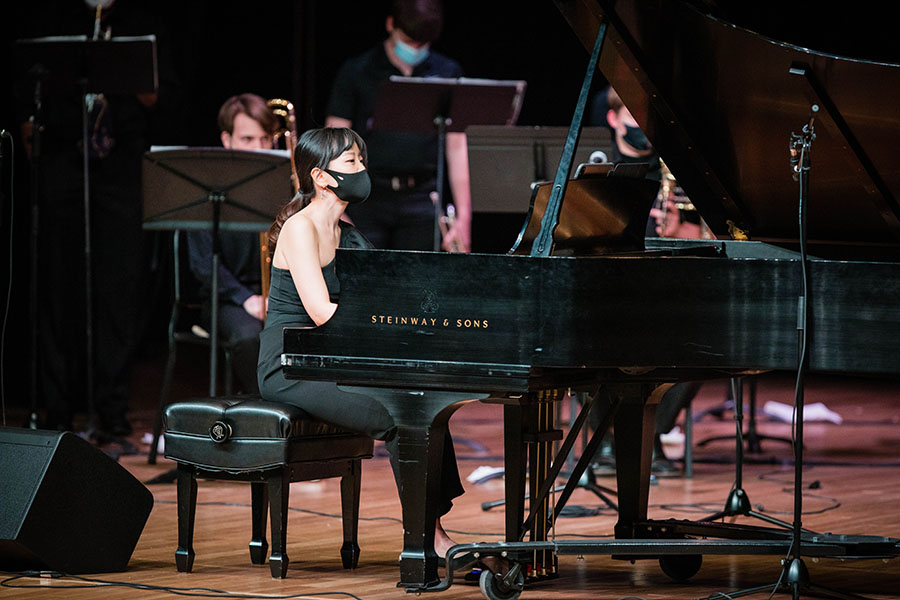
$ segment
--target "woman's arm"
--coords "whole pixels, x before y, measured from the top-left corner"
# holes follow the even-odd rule
[[[316,325],[322,325],[332,317],[337,308],[337,304],[331,302],[320,264],[318,237],[314,224],[302,215],[297,214],[286,221],[279,235],[277,250],[285,260],[304,308]]]

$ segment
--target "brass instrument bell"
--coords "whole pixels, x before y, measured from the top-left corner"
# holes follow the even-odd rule
[[[293,105],[288,99],[274,98],[267,101],[267,105],[277,120],[278,126],[273,133],[273,147],[289,150],[291,171],[291,181],[294,194],[299,192],[299,182],[294,161],[294,150],[297,140],[296,120]],[[260,232],[259,236],[261,273],[261,283],[262,295],[267,298],[270,284],[270,275],[271,257],[269,253],[267,232]],[[264,314],[266,309],[264,304]]]
[[[280,98],[275,98],[267,100],[267,105],[280,124],[273,134],[273,147],[286,149],[290,152],[291,169],[292,173],[291,178],[295,195],[299,190],[299,183],[294,162],[294,149],[298,139],[294,106],[290,101]]]

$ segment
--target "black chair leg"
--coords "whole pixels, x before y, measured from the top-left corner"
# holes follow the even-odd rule
[[[179,572],[191,572],[195,554],[192,544],[196,508],[197,492],[197,483],[193,472],[190,467],[179,465],[177,471],[178,548],[175,553],[176,566]]]
[[[341,491],[343,534],[343,544],[340,551],[343,568],[348,569],[355,568],[358,563],[360,552],[358,544],[358,528],[361,481],[361,460],[354,460],[349,463],[349,470],[341,477]]]
[[[278,469],[267,477],[267,483],[270,507],[272,544],[269,562],[272,578],[285,578],[289,562],[289,558],[286,551],[286,536],[288,509],[290,481],[285,469]]]
[[[249,546],[251,561],[254,564],[265,564],[268,548],[268,544],[266,538],[266,522],[268,515],[268,493],[265,482],[251,482],[251,489],[252,538]]]

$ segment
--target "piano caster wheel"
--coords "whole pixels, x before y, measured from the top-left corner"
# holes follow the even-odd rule
[[[687,581],[699,571],[702,563],[702,555],[664,555],[659,557],[659,563],[662,570],[666,575],[675,581],[682,582]]]
[[[489,600],[516,600],[523,590],[525,578],[520,565],[516,564],[511,569],[506,578],[494,574],[488,569],[482,570],[479,582],[480,588],[485,598]],[[506,583],[505,579],[511,579],[512,581]]]

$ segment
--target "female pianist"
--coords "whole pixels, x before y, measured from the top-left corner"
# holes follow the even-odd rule
[[[285,379],[281,367],[283,327],[319,326],[327,322],[337,310],[339,287],[334,261],[337,248],[372,248],[360,232],[340,219],[348,205],[364,201],[370,190],[365,142],[353,130],[345,128],[324,128],[305,131],[296,144],[294,159],[301,192],[281,209],[269,231],[268,244],[272,257],[267,319],[260,337],[258,379],[261,396],[266,400],[297,405],[318,420],[365,434],[385,442],[396,478],[398,472],[396,430],[392,417],[382,405],[365,395],[343,391],[334,383]],[[454,499],[463,493],[450,434],[446,431],[438,514],[447,514]],[[435,552],[442,557],[454,543],[442,528],[438,517],[435,532]]]

